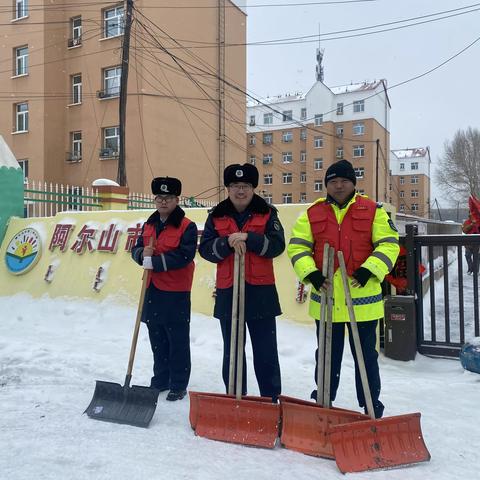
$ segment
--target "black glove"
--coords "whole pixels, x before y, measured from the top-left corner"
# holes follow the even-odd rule
[[[372,275],[372,271],[371,273],[367,268],[361,267],[355,271],[352,275],[358,282],[363,287],[366,285],[369,279]]]
[[[306,277],[317,291],[319,291],[326,279],[326,278],[319,270],[315,270],[306,276]]]

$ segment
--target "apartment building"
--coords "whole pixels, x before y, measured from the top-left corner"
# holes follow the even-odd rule
[[[97,178],[117,179],[119,151],[119,101],[125,19],[124,2],[74,2],[66,0],[33,3],[26,0],[11,0],[11,9],[3,7],[0,12],[2,40],[0,47],[0,87],[3,113],[0,117],[0,132],[24,169],[25,175],[35,180],[87,186]],[[185,194],[214,200],[223,195],[222,174],[226,157],[230,163],[243,161],[245,130],[241,125],[245,116],[245,97],[218,80],[220,76],[244,91],[246,83],[246,13],[229,0],[224,0],[225,8],[175,8],[177,1],[135,0],[131,32],[126,123],[126,162],[127,183],[131,191],[149,192],[151,177],[164,175],[177,176],[183,180]],[[224,49],[224,43],[241,45]]]
[[[430,181],[431,161],[429,147],[421,148],[409,148],[401,150],[392,150],[390,158],[391,178],[391,193],[392,203],[396,204],[399,212],[414,215],[421,217],[430,218]]]
[[[274,203],[308,203],[326,194],[324,176],[329,165],[340,159],[346,159],[352,162],[357,175],[357,190],[379,201],[389,201],[389,116],[391,107],[387,93],[385,80],[329,88],[319,78],[306,94],[285,95],[247,106],[247,160],[258,167],[260,174],[259,193],[268,201]]]

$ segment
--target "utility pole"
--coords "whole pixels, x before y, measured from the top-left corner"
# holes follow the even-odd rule
[[[218,86],[218,201],[222,201],[224,199],[225,193],[223,186],[223,173],[225,166],[225,85],[224,81],[225,77],[225,0],[218,0],[217,4],[218,10],[218,66],[217,70]]]
[[[378,203],[379,197],[378,199],[379,181],[379,139],[376,139],[376,165],[375,169],[376,173],[375,177],[376,181],[375,198]]]
[[[125,20],[122,50],[121,69],[120,88],[119,111],[119,155],[117,177],[117,183],[121,186],[127,186],[126,163],[126,153],[125,142],[126,120],[127,94],[128,84],[130,40],[133,8],[133,0],[126,0]]]

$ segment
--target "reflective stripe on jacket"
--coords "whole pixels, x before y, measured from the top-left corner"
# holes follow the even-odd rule
[[[327,219],[333,224],[324,228],[332,233],[335,226],[337,233],[337,239],[344,235],[348,236],[337,241],[330,240],[337,250],[347,243],[351,245],[352,253],[350,261],[349,277],[354,269],[361,267],[367,268],[373,274],[364,287],[350,288],[357,321],[367,321],[382,318],[384,314],[381,290],[381,282],[393,267],[399,252],[398,233],[393,223],[382,206],[378,205],[357,193],[345,207],[341,209],[335,204],[326,203],[324,198],[318,200],[309,208],[315,213],[317,204],[323,209],[330,209],[332,216],[329,212]],[[299,280],[310,283],[304,278],[313,271],[322,269],[322,264],[317,261],[321,257],[315,256],[317,242],[323,245],[327,240],[322,231],[313,232],[313,228],[310,222],[308,212],[304,212],[298,219],[292,230],[292,234],[287,251]],[[349,321],[340,271],[336,267],[333,282],[334,299],[333,322],[345,322]],[[370,202],[375,206],[375,211],[366,231],[367,218],[355,219],[356,227],[348,227],[348,211],[358,202],[360,206]],[[309,313],[313,318],[318,319],[320,315],[320,294],[311,285],[311,296],[309,308]],[[365,235],[370,237],[370,253],[366,255],[364,240],[359,242],[360,249],[357,249],[358,232],[357,228],[362,228]],[[351,220],[360,215],[367,217],[368,207],[363,214],[357,213],[364,210],[352,210],[349,216]],[[342,228],[344,218],[347,222],[346,228]],[[363,262],[359,255],[364,255]]]
[[[250,284],[255,285],[271,285],[275,283],[273,265],[273,259],[260,256],[252,252],[247,251],[245,255],[245,281]],[[234,255],[230,255],[217,264],[216,285],[217,288],[230,288],[233,284]],[[267,214],[253,214],[244,225],[240,232],[251,232],[264,235],[266,226],[271,214]],[[228,215],[223,217],[213,218],[213,222],[215,229],[221,237],[226,237],[233,233],[239,232],[239,229],[234,219]]]
[[[166,252],[177,249],[180,244],[181,239],[186,229],[191,222],[190,220],[184,217],[181,222],[180,226],[176,229],[173,225],[167,224],[158,237],[156,237],[155,226],[147,223],[144,225],[143,238],[144,245],[148,245],[151,237],[155,238],[154,249],[154,255],[161,255]],[[182,292],[191,291],[195,266],[193,261],[183,268],[158,272],[151,271],[151,275],[147,287],[152,280],[157,289],[165,291],[177,291]]]

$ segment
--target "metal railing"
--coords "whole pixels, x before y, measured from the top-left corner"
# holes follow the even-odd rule
[[[93,188],[54,183],[30,181],[26,180],[24,186],[24,218],[55,216],[56,213],[67,211],[90,211],[102,209],[97,189]]]

